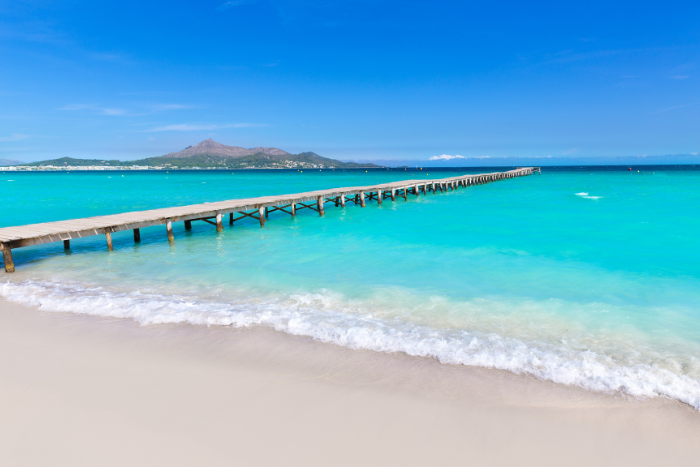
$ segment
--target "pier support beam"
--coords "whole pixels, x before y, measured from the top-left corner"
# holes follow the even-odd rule
[[[295,217],[296,215],[296,204],[297,203],[293,202],[291,204],[291,213],[292,217]]]
[[[3,256],[5,272],[8,273],[14,273],[15,269],[12,255],[11,250],[7,245],[3,245]]]
[[[223,214],[217,214],[216,209],[230,213],[229,219],[231,224],[247,217],[258,219],[263,228],[270,212],[281,211],[296,216],[296,204],[289,199],[308,199],[309,193],[300,193],[295,195],[286,195],[279,197],[263,197],[241,200],[232,200],[205,207],[203,211],[196,205],[186,207],[193,209],[175,211],[167,209],[127,213],[131,216],[105,216],[94,222],[90,218],[73,220],[69,227],[75,230],[66,230],[67,226],[52,222],[33,225],[0,228],[0,248],[3,252],[4,266],[7,272],[14,272],[15,268],[12,257],[11,250],[16,248],[53,242],[63,242],[65,251],[69,255],[71,239],[83,236],[104,234],[109,252],[113,251],[113,243],[112,234],[118,231],[129,229],[133,231],[134,243],[140,242],[140,230],[134,226],[144,227],[166,224],[168,240],[174,242],[172,220],[183,221],[185,229],[189,231],[194,220],[206,222],[215,226],[218,232],[223,231],[222,222]],[[397,194],[407,201],[409,193],[419,196],[437,192],[454,191],[463,187],[472,187],[498,181],[502,181],[541,173],[541,168],[518,168],[511,171],[482,174],[468,174],[430,181],[408,180],[377,185],[365,193],[364,188],[352,187],[314,191],[318,208],[313,205],[313,194],[308,201],[300,202],[301,207],[310,208],[324,215],[324,203],[329,202],[346,207],[346,201],[352,201],[364,208],[368,200],[377,199],[377,204],[383,204],[383,200],[390,197],[395,203]],[[397,185],[410,182],[415,184],[408,186]],[[340,192],[356,193],[348,195],[339,195]],[[259,207],[252,208],[257,202]]]
[[[113,244],[112,240],[111,231],[107,229],[105,229],[105,233],[108,250],[108,251],[112,252],[113,250]]]
[[[172,229],[172,223],[171,219],[166,219],[166,225],[167,237],[169,242],[174,242],[174,237]]]
[[[232,225],[233,225],[234,221],[234,215],[235,214],[231,213],[229,215],[229,224]]]

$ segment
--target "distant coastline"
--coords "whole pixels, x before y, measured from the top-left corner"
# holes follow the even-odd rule
[[[161,156],[132,161],[62,158],[22,164],[8,164],[2,170],[19,171],[46,170],[50,171],[61,170],[130,170],[213,169],[313,169],[336,168],[379,168],[383,167],[370,163],[344,162],[320,156],[312,152],[303,152],[295,155],[277,148],[259,147],[249,149],[233,146],[229,146],[207,139],[194,146],[189,146],[181,151],[171,153]]]
[[[38,166],[24,165],[0,167],[1,171],[11,171],[32,172],[45,171],[49,172],[62,171],[149,171],[190,170],[285,170],[308,169],[333,169],[337,168],[350,169],[383,169],[386,167],[367,165],[360,165],[349,167],[332,167],[320,165],[311,164],[286,167],[262,166],[256,167],[252,166],[248,167],[224,167],[220,166],[198,167],[156,166],[141,166],[137,165],[125,166],[70,166],[72,165],[58,166],[49,165],[43,166]]]

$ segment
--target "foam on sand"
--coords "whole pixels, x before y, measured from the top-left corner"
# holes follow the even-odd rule
[[[435,358],[443,363],[486,367],[533,375],[541,379],[603,392],[620,391],[629,395],[646,397],[665,396],[684,402],[700,410],[700,381],[686,374],[677,373],[652,362],[628,362],[624,359],[570,346],[563,338],[560,342],[524,341],[490,332],[440,328],[416,323],[406,319],[385,317],[373,310],[350,305],[342,296],[319,293],[303,293],[277,297],[240,297],[230,303],[208,300],[193,296],[168,296],[154,293],[120,292],[73,282],[27,280],[19,282],[7,282],[0,286],[0,295],[14,302],[48,311],[66,312],[132,319],[144,325],[172,323],[187,323],[195,325],[244,327],[265,326],[294,335],[309,336],[319,341],[356,349],[365,349],[383,352],[402,352],[408,355]]]

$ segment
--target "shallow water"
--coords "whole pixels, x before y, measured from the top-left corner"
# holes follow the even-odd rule
[[[3,278],[0,293],[6,298],[45,309],[133,318],[142,323],[188,322],[199,325],[265,326],[346,346],[432,357],[444,362],[501,368],[590,389],[649,396],[664,395],[700,408],[700,255],[697,246],[700,235],[700,167],[644,167],[632,172],[615,167],[544,169],[542,174],[448,192],[357,207],[335,208],[328,204],[325,218],[310,210],[301,210],[296,218],[274,212],[263,230],[253,221],[242,221],[218,234],[210,224],[194,222],[192,231],[175,224],[175,245],[168,245],[163,226],[142,229],[142,243],[135,246],[129,232],[114,234],[115,252],[108,253],[101,237],[73,240],[71,254],[63,254],[61,244],[14,250],[17,274]],[[227,199],[422,178],[430,179],[486,170],[303,171],[207,172],[4,173],[0,179],[0,194],[6,205],[0,225],[5,226]]]

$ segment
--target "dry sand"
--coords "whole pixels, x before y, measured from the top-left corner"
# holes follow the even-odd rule
[[[440,364],[430,359],[350,350],[269,330],[163,325],[142,327],[131,321],[45,312],[0,301],[0,466],[144,466],[399,465],[698,465],[700,450],[700,413],[681,403],[664,399],[631,400],[620,396],[598,394],[500,371]]]

